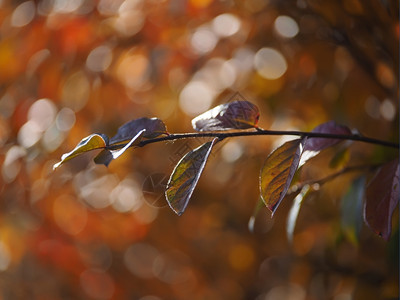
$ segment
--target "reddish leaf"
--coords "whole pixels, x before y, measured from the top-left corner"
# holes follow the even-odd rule
[[[164,123],[160,119],[156,118],[146,118],[142,118],[136,119],[126,123],[119,128],[116,135],[110,139],[110,144],[116,144],[128,141],[137,135],[140,131],[144,129],[146,130],[142,136],[148,138],[153,138],[163,134],[167,133],[166,127]]]
[[[192,120],[192,125],[195,130],[200,131],[213,131],[235,129],[245,129],[258,127],[257,126],[259,118],[259,111],[257,106],[247,101],[235,101],[227,103],[218,106],[198,116]]]
[[[286,194],[296,171],[298,167],[304,143],[304,139],[298,139],[287,142],[272,152],[267,158],[261,170],[260,179],[260,188],[261,196],[265,204],[271,211],[274,214],[278,206]]]
[[[184,211],[196,186],[213,146],[218,139],[214,139],[187,153],[178,163],[175,167],[170,177],[165,194],[169,205],[173,211],[179,215],[181,215]]]
[[[107,167],[111,161],[117,158],[123,154],[128,148],[135,144],[136,146],[139,142],[140,143],[142,135],[146,132],[146,129],[143,129],[137,133],[124,147],[118,150],[111,150],[105,149],[100,152],[94,159],[95,164],[103,164]]]
[[[387,241],[390,237],[391,231],[392,215],[399,201],[400,191],[399,185],[400,171],[399,158],[382,166],[376,173],[373,179],[368,183],[366,194],[366,200],[364,210],[364,217],[366,222],[372,230],[381,236]]]
[[[343,140],[338,139],[326,138],[308,138],[307,142],[304,147],[304,151],[320,151],[334,145],[338,143]],[[313,129],[312,132],[317,133],[340,134],[346,135],[350,135],[351,131],[348,127],[338,124],[334,121],[329,121],[318,126]]]

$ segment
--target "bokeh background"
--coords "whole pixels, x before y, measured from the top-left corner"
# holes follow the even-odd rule
[[[303,202],[292,242],[286,236],[286,218],[293,197],[288,196],[272,219],[264,207],[257,216],[253,232],[248,231],[248,222],[259,197],[258,178],[263,161],[271,150],[282,143],[286,137],[244,137],[225,141],[214,150],[185,213],[179,218],[168,208],[162,195],[162,184],[182,155],[205,141],[195,140],[153,144],[127,152],[107,168],[93,164],[91,154],[72,160],[53,172],[52,166],[84,137],[97,131],[112,136],[119,126],[136,117],[158,117],[165,122],[170,132],[190,132],[193,117],[218,104],[227,102],[236,90],[261,109],[260,126],[267,129],[308,130],[325,121],[335,120],[368,136],[398,142],[399,3],[395,0],[292,1],[258,0],[237,1],[233,0],[60,0],[22,1],[0,0],[0,299],[131,299],[150,300],[173,299],[289,299],[293,300],[318,299],[398,299],[398,212],[394,215],[393,236],[387,243],[363,225],[358,241],[348,239],[341,228],[341,199],[358,172],[335,178]],[[328,163],[338,149],[327,151],[304,170],[303,180],[319,179],[337,171],[344,165],[381,163],[394,156],[392,150],[354,142],[339,166],[331,167]]]

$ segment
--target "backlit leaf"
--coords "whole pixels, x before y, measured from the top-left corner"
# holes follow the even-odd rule
[[[348,239],[354,244],[358,244],[359,236],[361,230],[362,224],[362,205],[364,197],[365,191],[365,178],[366,177],[362,176],[353,181],[353,182],[346,193],[343,197],[341,203],[341,225],[343,232]]]
[[[128,141],[137,135],[140,131],[144,129],[146,130],[143,135],[143,137],[148,138],[154,138],[162,134],[166,134],[167,132],[165,124],[160,119],[156,118],[145,118],[145,117],[130,121],[121,126],[118,130],[116,135],[110,138],[110,144],[116,144]]]
[[[352,135],[351,131],[348,127],[338,124],[334,121],[330,121],[319,125],[312,130],[313,133],[324,133],[333,134]],[[336,144],[343,140],[340,139],[324,138],[308,138],[307,142],[304,147],[304,151],[320,151]]]
[[[254,232],[254,229],[256,218],[259,213],[261,209],[261,208],[265,206],[264,202],[261,197],[260,197],[255,207],[252,215],[249,220],[248,224],[248,228],[250,232]]]
[[[282,200],[286,194],[296,171],[298,167],[303,147],[304,141],[303,139],[297,139],[295,140],[289,141],[284,144],[272,152],[267,158],[261,170],[260,177],[260,188],[261,196],[265,204],[271,211],[273,215]]]
[[[137,133],[124,147],[118,150],[111,150],[105,149],[100,152],[94,159],[95,163],[98,164],[103,164],[107,167],[111,161],[117,158],[123,154],[127,149],[133,145],[136,145],[140,143],[142,137],[146,131],[146,129],[143,129]]]
[[[199,147],[187,153],[178,163],[175,167],[169,179],[165,193],[167,201],[172,210],[179,215],[183,213],[189,201],[195,187],[205,166],[206,162],[217,139],[205,143]]]
[[[68,161],[77,156],[89,151],[97,149],[105,148],[108,144],[108,138],[106,135],[102,134],[91,134],[90,136],[86,137],[80,141],[77,145],[71,152],[63,154],[61,158],[61,161],[57,163],[53,166],[53,170],[57,168],[62,164]]]
[[[222,104],[198,116],[192,120],[192,125],[195,130],[200,131],[213,131],[235,129],[241,129],[256,128],[259,118],[259,111],[257,106],[247,101],[234,101],[228,103]]]
[[[307,161],[318,154],[321,151],[338,143],[342,141],[341,139],[325,138],[317,138],[309,137],[304,145],[304,149],[303,154],[301,158],[300,165],[301,166]],[[330,121],[319,125],[312,130],[313,133],[322,133],[335,134],[350,135],[351,131],[348,127],[338,124],[334,121]]]
[[[373,179],[369,183],[367,187],[364,211],[364,217],[366,222],[372,230],[381,236],[387,241],[390,237],[391,231],[392,215],[399,201],[400,191],[399,185],[400,171],[399,158],[395,160],[387,163],[380,168],[376,173]]]
[[[290,241],[294,240],[293,239],[293,235],[298,216],[301,205],[304,199],[309,193],[310,189],[311,191],[310,185],[306,184],[307,185],[304,185],[300,192],[295,198],[292,205],[288,215],[286,230],[288,239]]]

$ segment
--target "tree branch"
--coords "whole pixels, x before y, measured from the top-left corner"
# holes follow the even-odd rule
[[[345,140],[349,140],[395,148],[399,148],[399,144],[397,143],[385,141],[373,138],[366,137],[359,134],[346,135],[338,134],[319,133],[298,131],[265,130],[257,129],[257,131],[244,131],[222,132],[206,132],[184,133],[178,133],[151,139],[143,140],[137,145],[134,147],[142,147],[148,144],[166,141],[173,141],[181,139],[192,138],[212,137],[216,137],[222,140],[226,138],[244,136],[282,136],[286,135],[313,138],[325,138]],[[107,149],[113,150],[123,148],[127,144],[120,144],[116,145],[110,145]]]

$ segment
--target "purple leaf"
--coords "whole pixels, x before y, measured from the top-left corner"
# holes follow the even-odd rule
[[[314,133],[324,133],[333,134],[352,135],[351,131],[348,127],[338,124],[334,121],[330,121],[320,125],[316,127],[311,131]],[[328,138],[308,138],[306,145],[305,143],[304,151],[320,151],[334,145],[338,143],[343,140],[338,139]]]
[[[178,163],[175,167],[169,179],[165,193],[168,204],[176,214],[181,215],[184,211],[189,201],[207,161],[213,146],[218,139],[214,139],[187,153]]]
[[[258,127],[257,126],[259,118],[259,111],[257,106],[247,101],[234,101],[220,105],[198,116],[192,120],[192,125],[195,130],[200,131],[213,131],[235,129],[245,129]]]
[[[144,129],[146,130],[143,135],[143,137],[148,138],[154,138],[162,134],[166,134],[167,132],[165,124],[161,120],[157,118],[146,118],[142,118],[136,119],[126,123],[119,128],[116,135],[110,139],[110,144],[116,144],[125,142],[131,140],[135,136],[142,130]]]
[[[399,185],[400,171],[399,158],[387,163],[380,168],[379,168],[374,177],[369,183],[367,187],[364,211],[364,218],[369,227],[376,233],[381,236],[387,241],[390,237],[391,231],[392,215],[399,201],[400,192]]]
[[[261,196],[265,204],[271,211],[273,215],[282,200],[286,194],[289,188],[294,175],[298,167],[305,139],[297,139],[287,142],[272,152],[267,158],[261,170],[260,179],[260,188]]]

